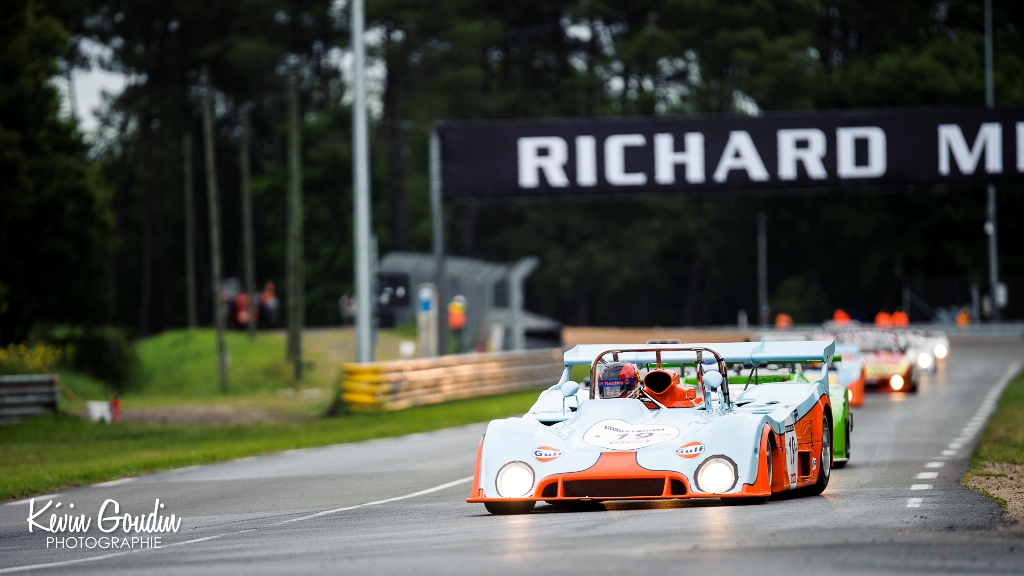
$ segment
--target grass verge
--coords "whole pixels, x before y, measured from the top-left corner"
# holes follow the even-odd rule
[[[459,401],[392,412],[355,414],[295,423],[203,424],[158,424],[126,423],[115,425],[97,424],[67,416],[43,416],[0,428],[0,502],[61,489],[190,465],[203,464],[290,449],[319,446],[420,432],[490,420],[525,412],[536,398],[538,391],[531,390],[504,395]]]
[[[1000,462],[1012,464],[1024,464],[1024,372],[1020,372],[1008,385],[1001,398],[997,409],[979,440],[972,457],[972,469],[980,469],[983,462]]]
[[[1019,530],[1024,527],[1024,442],[1024,371],[1011,381],[1003,393],[998,407],[976,446],[971,459],[970,470],[961,478],[961,483],[996,501]]]

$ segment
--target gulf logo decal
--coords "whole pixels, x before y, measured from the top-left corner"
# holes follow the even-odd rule
[[[676,449],[674,453],[683,458],[694,458],[702,454],[705,448],[704,444],[698,441],[694,441],[683,445]]]
[[[548,446],[542,446],[537,448],[533,451],[533,455],[539,462],[549,462],[563,455],[564,451]]]

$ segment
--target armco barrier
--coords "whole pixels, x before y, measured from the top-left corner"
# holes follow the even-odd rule
[[[25,417],[46,412],[56,412],[59,399],[59,392],[55,377],[48,375],[9,375],[0,377],[0,423],[13,422]]]
[[[513,352],[456,355],[422,359],[366,363],[348,363],[343,365],[345,377],[341,399],[355,410],[364,411],[381,410],[395,410],[465,398],[478,397],[549,386],[557,382],[563,366],[561,349],[545,349]]]

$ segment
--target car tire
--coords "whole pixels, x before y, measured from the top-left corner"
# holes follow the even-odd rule
[[[815,484],[807,487],[806,495],[819,495],[824,492],[829,482],[832,465],[832,426],[827,416],[825,417],[822,426],[822,435],[821,448],[819,456],[818,478]]]
[[[508,502],[485,502],[485,507],[488,512],[495,515],[509,515],[524,514],[530,512],[535,506],[535,501],[510,501]]]
[[[852,425],[850,418],[846,418],[845,451],[846,456],[844,460],[840,461],[834,461],[832,468],[837,469],[845,467],[849,460],[851,455],[851,447]]]

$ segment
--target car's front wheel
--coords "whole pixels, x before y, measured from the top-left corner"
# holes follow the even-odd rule
[[[535,501],[510,501],[506,502],[485,502],[485,509],[492,514],[499,515],[507,515],[524,514],[530,512],[535,506]]]

